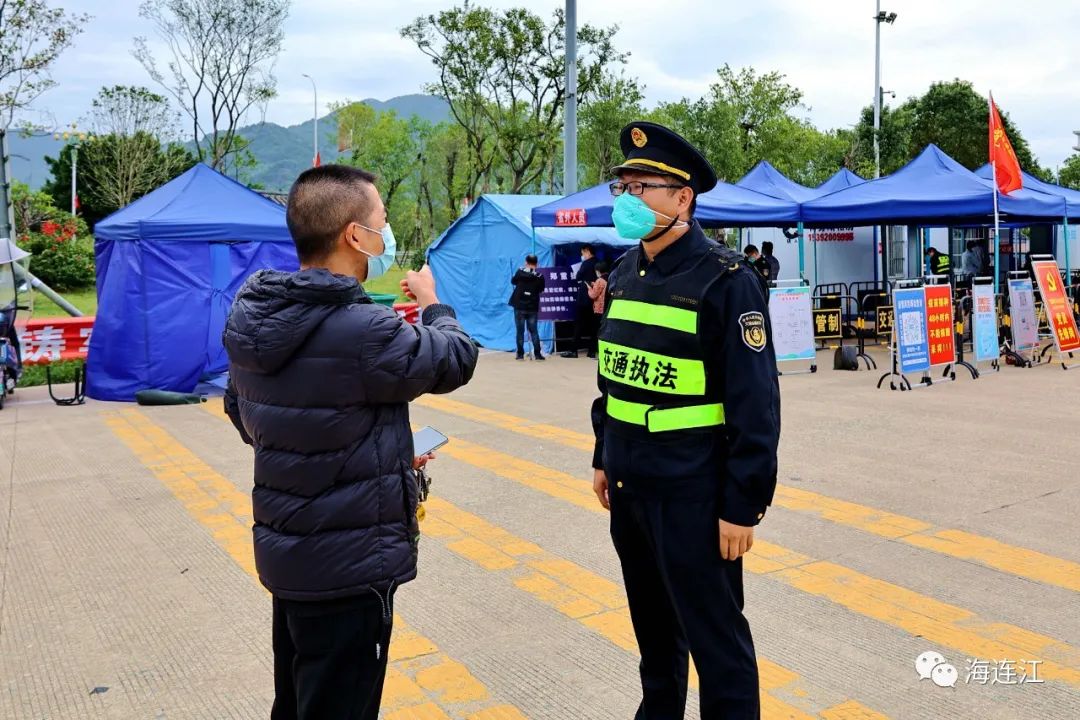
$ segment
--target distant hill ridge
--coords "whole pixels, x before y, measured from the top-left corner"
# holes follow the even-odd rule
[[[239,134],[251,141],[250,149],[259,165],[248,172],[250,181],[270,191],[286,191],[299,173],[312,165],[312,119],[286,128],[273,123],[257,123],[240,128]],[[56,157],[62,146],[61,142],[52,139],[51,135],[40,135],[24,138],[16,131],[9,135],[12,174],[15,180],[25,182],[35,189],[39,188],[50,178],[45,156]],[[395,97],[386,101],[367,99],[361,101],[378,111],[394,110],[401,117],[408,118],[414,115],[435,124],[449,118],[449,107],[441,97],[418,94]],[[335,112],[319,118],[320,154],[324,164],[338,160],[337,141],[338,124]]]

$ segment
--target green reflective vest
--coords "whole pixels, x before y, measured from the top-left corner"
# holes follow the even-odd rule
[[[606,381],[607,392],[606,411],[609,419],[621,424],[624,435],[670,433],[724,425],[724,408],[719,394],[706,369],[706,352],[700,331],[700,310],[706,290],[739,259],[739,255],[723,248],[715,248],[704,254],[691,269],[665,278],[642,276],[638,270],[641,249],[635,248],[627,253],[610,280],[610,296],[598,339],[599,372]]]

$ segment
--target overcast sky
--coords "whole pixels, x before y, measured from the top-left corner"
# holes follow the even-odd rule
[[[760,72],[778,70],[804,92],[809,118],[820,128],[850,126],[873,97],[874,0],[578,0],[579,23],[618,24],[617,44],[633,53],[626,70],[644,82],[648,102],[699,96],[710,84],[719,65],[752,66]],[[958,77],[972,81],[980,94],[992,90],[998,102],[1016,121],[1042,164],[1056,168],[1071,152],[1080,122],[1080,1],[1057,0],[883,0],[883,9],[899,13],[895,24],[882,26],[882,86],[896,92],[897,102],[925,91],[931,82]],[[270,103],[265,119],[284,125],[299,123],[312,115],[311,85],[302,73],[312,74],[318,83],[320,116],[332,100],[372,98],[383,99],[418,92],[435,77],[430,62],[408,41],[399,37],[399,29],[416,17],[449,6],[448,0],[294,0],[286,31],[285,48],[276,65],[279,97]],[[138,16],[138,0],[52,0],[51,4],[94,15],[72,49],[60,59],[53,76],[60,84],[37,102],[61,124],[84,117],[97,88],[106,84],[153,84],[130,53],[134,35],[153,35],[152,27]],[[559,0],[475,0],[494,8],[524,5],[546,16],[565,3]]]

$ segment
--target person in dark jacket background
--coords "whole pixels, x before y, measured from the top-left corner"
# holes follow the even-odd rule
[[[516,360],[524,360],[524,331],[527,324],[533,348],[535,360],[544,360],[541,349],[537,323],[541,295],[545,286],[545,278],[537,272],[538,258],[530,254],[525,257],[525,266],[518,269],[512,277],[511,282],[514,288],[508,304],[515,309]]]
[[[763,258],[768,268],[767,281],[774,282],[779,279],[780,265],[779,261],[774,254],[774,245],[772,241],[763,241],[761,249]]]
[[[581,249],[581,257],[582,261],[575,276],[578,285],[575,306],[574,336],[572,349],[559,353],[562,358],[577,358],[581,345],[582,333],[587,333],[593,343],[597,329],[593,327],[594,315],[592,310],[593,302],[589,295],[589,287],[597,279],[595,249],[591,244],[584,244]],[[595,357],[595,353],[591,349],[587,352],[589,357]]]
[[[412,326],[369,298],[360,283],[383,274],[394,261],[395,243],[373,175],[355,168],[328,164],[302,172],[290,191],[286,218],[302,267],[295,274],[264,269],[254,274],[238,293],[222,338],[230,359],[230,380],[225,400],[226,411],[241,435],[254,449],[253,529],[255,562],[260,580],[272,594],[275,691],[271,720],[308,720],[327,718],[377,719],[385,674],[395,587],[417,576],[418,482],[415,471],[431,456],[415,459],[407,403],[426,393],[447,393],[470,381],[479,353],[449,307],[438,302],[430,269],[409,273],[403,283],[422,308],[422,326]]]

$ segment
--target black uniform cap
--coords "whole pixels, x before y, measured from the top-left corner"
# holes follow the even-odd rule
[[[691,144],[672,130],[655,123],[641,121],[628,124],[620,133],[620,145],[625,158],[624,162],[612,169],[612,174],[624,170],[646,172],[669,176],[678,179],[692,188],[696,194],[704,193],[715,187],[717,180],[715,173],[707,159]]]

